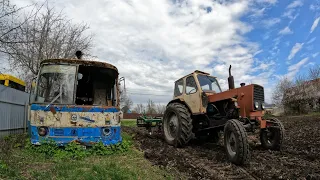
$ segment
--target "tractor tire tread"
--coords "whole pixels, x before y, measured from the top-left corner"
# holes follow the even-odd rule
[[[193,134],[192,129],[193,127],[192,122],[191,115],[189,111],[186,107],[186,106],[180,103],[171,103],[173,104],[169,104],[167,108],[172,108],[179,112],[178,113],[180,117],[180,131],[181,129],[180,135],[177,139],[177,141],[175,144],[176,147],[182,147],[186,145],[191,139]]]
[[[237,134],[236,137],[238,139],[239,145],[239,153],[238,157],[234,160],[232,160],[234,164],[240,165],[247,164],[250,160],[250,150],[246,132],[245,129],[240,121],[236,120],[229,120],[226,125],[225,128],[230,128],[235,130],[233,131]],[[226,145],[225,146],[226,148]]]
[[[261,138],[262,136],[260,135],[260,140],[263,147],[269,149],[277,151],[280,151],[281,149],[282,144],[285,136],[285,131],[284,127],[282,123],[279,119],[275,118],[273,118],[269,119],[275,122],[279,125],[279,138],[278,138],[276,143],[270,147],[268,147],[263,143],[263,139]]]

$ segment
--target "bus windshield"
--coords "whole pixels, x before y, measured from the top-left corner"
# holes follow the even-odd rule
[[[76,66],[64,65],[44,65],[41,69],[38,81],[37,92],[36,102],[41,103],[67,104],[72,104],[74,101],[74,90],[76,74]]]

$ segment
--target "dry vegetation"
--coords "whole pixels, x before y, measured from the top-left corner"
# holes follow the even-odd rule
[[[315,65],[309,69],[308,74],[304,75],[298,75],[293,81],[285,77],[279,81],[273,93],[273,100],[275,104],[279,107],[284,108],[286,114],[290,115],[295,114],[306,114],[312,112],[320,112],[320,66]]]

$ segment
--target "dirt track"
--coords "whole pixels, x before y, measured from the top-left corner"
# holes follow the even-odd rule
[[[251,161],[249,165],[241,167],[228,163],[222,143],[216,144],[198,144],[194,141],[187,147],[178,149],[167,145],[160,136],[156,135],[149,136],[143,129],[123,127],[124,131],[134,135],[135,145],[145,152],[145,157],[151,161],[155,165],[163,167],[173,172],[179,176],[180,174],[191,179],[310,179],[320,179],[320,117],[295,117],[279,118],[283,123],[286,130],[285,144],[281,152],[274,151],[262,150],[259,144],[251,143]]]

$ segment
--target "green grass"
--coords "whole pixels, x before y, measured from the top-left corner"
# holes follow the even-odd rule
[[[132,127],[136,127],[136,119],[124,119],[122,120],[121,121],[121,125],[124,126]]]
[[[94,155],[86,157],[80,160],[70,159],[57,159],[48,157],[44,154],[32,151],[23,147],[23,138],[16,138],[13,136],[0,141],[0,179],[86,179],[90,180],[107,179],[117,180],[128,179],[132,180],[137,179],[172,179],[170,174],[156,166],[152,166],[152,164],[144,158],[143,153],[137,150],[133,147],[130,147],[129,150],[123,153],[117,153],[112,155],[98,156],[94,156]],[[127,141],[132,141],[131,136],[123,132],[122,138]],[[5,150],[4,146],[11,148],[6,150]]]

